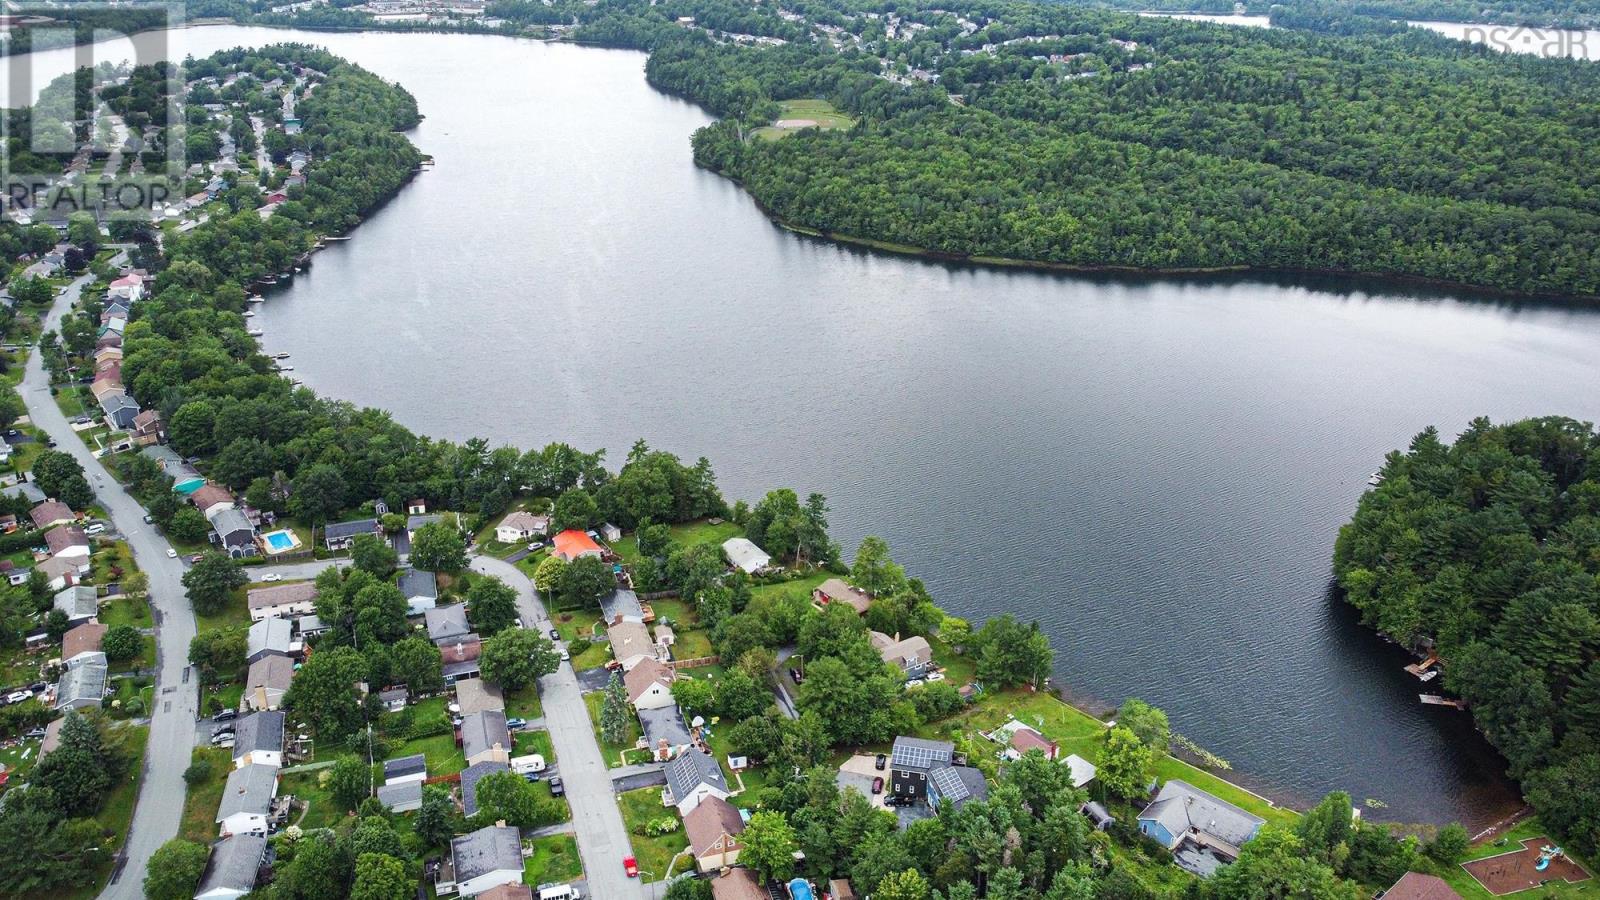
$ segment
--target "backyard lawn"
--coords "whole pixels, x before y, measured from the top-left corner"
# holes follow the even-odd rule
[[[215,817],[225,785],[226,778],[232,767],[231,752],[225,749],[197,748],[193,752],[191,764],[207,760],[212,765],[209,777],[202,783],[190,786],[185,801],[180,830],[180,837],[205,844],[211,843],[217,836]]]
[[[795,595],[809,598],[814,590],[824,581],[831,577],[837,577],[825,572],[819,572],[793,580],[775,584],[753,585],[751,591],[753,598],[768,595]]]
[[[1551,831],[1534,816],[1520,822],[1510,830],[1472,847],[1467,853],[1464,862],[1518,850],[1522,840],[1550,835]],[[1600,897],[1600,879],[1591,861],[1574,855],[1572,859],[1589,871],[1591,879],[1575,885],[1566,884],[1535,888],[1519,892],[1515,896],[1522,898],[1551,896],[1563,898],[1574,897]],[[1495,897],[1464,869],[1457,866],[1447,871],[1443,877],[1465,900],[1488,900]]]
[[[621,744],[613,744],[606,741],[602,735],[600,726],[601,712],[604,701],[604,692],[597,691],[583,695],[590,716],[595,736],[608,767],[613,768],[622,766],[622,753],[633,748],[638,737],[639,731],[637,720],[630,714],[628,718],[628,734],[625,742]]]
[[[744,531],[738,524],[724,520],[716,525],[704,520],[671,526],[671,539],[673,543],[686,547],[707,543],[719,546],[729,538],[741,535]],[[642,561],[635,533],[629,533],[620,540],[612,544],[612,548],[628,565],[635,565]]]
[[[642,833],[647,824],[664,818],[678,819],[676,810],[662,805],[661,789],[656,786],[619,794],[616,798],[628,830],[642,881],[660,881],[668,875],[667,868],[676,854],[688,847],[688,840],[681,822],[676,830],[665,835],[652,837]]]
[[[533,852],[525,858],[523,880],[525,884],[534,885],[577,881],[583,879],[583,869],[574,837],[568,833],[533,839],[524,845]]]
[[[256,585],[248,585],[232,591],[223,609],[213,615],[202,615],[196,612],[196,621],[197,631],[206,631],[218,628],[240,625],[248,627],[250,622],[246,600],[246,590]]]
[[[123,597],[119,599],[109,601],[101,605],[98,618],[101,623],[110,626],[127,624],[137,628],[148,628],[154,626],[148,603],[144,597]]]

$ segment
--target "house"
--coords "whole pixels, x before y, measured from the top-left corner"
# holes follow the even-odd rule
[[[238,721],[235,732],[235,741],[233,749],[233,759],[236,769],[249,765],[262,765],[276,769],[282,766],[285,741],[285,714],[279,711],[262,711],[249,714]]]
[[[277,791],[278,768],[266,765],[250,764],[229,772],[215,819],[222,837],[243,834],[267,835],[272,803]]]
[[[714,757],[697,749],[681,753],[666,766],[667,784],[663,791],[663,805],[676,807],[680,815],[686,816],[708,798],[713,796],[725,801],[730,795],[725,777]]]
[[[694,737],[685,721],[680,708],[675,702],[662,706],[635,709],[642,729],[645,746],[650,749],[655,761],[667,761],[695,747]]]
[[[442,659],[442,675],[447,684],[460,679],[478,677],[481,672],[480,658],[482,649],[482,641],[478,634],[472,633],[460,637],[453,643],[446,643],[439,646]]]
[[[141,410],[138,404],[124,392],[119,390],[102,395],[98,398],[100,406],[105,416],[108,426],[115,430],[124,430],[132,427],[134,419]]]
[[[621,665],[622,670],[626,673],[644,659],[655,659],[655,646],[646,627],[640,623],[624,621],[610,626],[607,631],[607,636],[613,656]]]
[[[248,708],[254,710],[274,710],[279,708],[293,678],[294,664],[287,656],[272,654],[258,660],[249,666],[243,699]]]
[[[609,626],[621,622],[643,623],[644,618],[643,608],[634,590],[616,589],[601,597],[600,603],[603,622]]]
[[[293,618],[313,614],[315,607],[316,587],[314,582],[304,582],[282,583],[250,589],[247,593],[247,606],[252,622],[272,618]]]
[[[407,505],[407,516],[418,516],[427,514],[428,507],[425,499],[418,498],[410,500]]]
[[[1115,819],[1103,805],[1097,802],[1091,801],[1083,804],[1080,808],[1080,813],[1090,820],[1093,827],[1097,830],[1104,831],[1115,823]]]
[[[55,594],[53,603],[54,609],[62,611],[67,617],[69,623],[81,623],[97,617],[98,611],[98,589],[93,586],[80,585],[62,589]]]
[[[733,868],[727,873],[710,881],[713,900],[770,900],[771,896],[754,873],[748,868]]]
[[[739,811],[725,800],[711,795],[705,799],[684,818],[684,827],[699,871],[703,873],[713,872],[736,863],[743,845],[737,840],[745,827]]]
[[[257,621],[247,629],[247,663],[253,663],[269,655],[292,656],[292,624],[285,618],[268,618]]]
[[[100,653],[103,637],[109,627],[89,619],[64,633],[61,659],[68,664],[85,653]]]
[[[408,616],[424,615],[428,610],[436,609],[438,598],[438,586],[436,574],[430,571],[417,569],[408,569],[398,574],[397,583],[408,604]]]
[[[569,563],[581,557],[603,558],[604,553],[598,544],[583,531],[570,529],[558,533],[553,540],[553,555]]]
[[[520,830],[514,827],[497,824],[454,838],[451,842],[448,864],[441,867],[435,886],[437,894],[457,893],[464,898],[479,895],[499,885],[521,883],[523,872]]]
[[[1097,777],[1097,767],[1087,760],[1075,754],[1070,754],[1061,762],[1069,767],[1073,788],[1083,788]]]
[[[486,710],[468,716],[464,716],[460,728],[461,743],[465,760],[468,766],[485,761],[508,762],[513,745],[503,711]]]
[[[898,735],[893,744],[891,754],[891,793],[898,798],[914,800],[926,798],[929,776],[935,769],[953,766],[954,748],[952,743]]]
[[[490,889],[477,895],[477,900],[534,900],[533,888],[526,884],[503,884]]]
[[[727,539],[722,545],[722,550],[731,565],[749,575],[754,575],[770,566],[772,560],[768,554],[745,537],[735,537]]]
[[[101,403],[109,397],[119,394],[126,395],[121,376],[120,364],[111,364],[96,372],[90,386],[90,391],[96,403]]]
[[[321,635],[331,630],[331,626],[324,623],[314,614],[307,614],[292,620],[302,640]]]
[[[1032,750],[1039,750],[1048,760],[1056,760],[1060,749],[1056,743],[1047,739],[1034,729],[1023,726],[1012,731],[1007,756],[1014,759]]]
[[[236,505],[234,496],[223,487],[209,482],[189,496],[189,501],[207,517],[209,522],[217,512],[227,509],[234,509]]]
[[[654,626],[653,635],[656,648],[656,658],[663,661],[671,658],[671,649],[675,644],[675,631],[668,625],[664,623]]]
[[[547,534],[550,526],[550,516],[538,515],[522,510],[516,510],[504,517],[496,527],[496,540],[501,543],[521,543]]]
[[[46,532],[44,538],[50,553],[53,557],[73,558],[85,560],[90,556],[90,543],[83,529],[73,525],[58,525]]]
[[[70,507],[58,500],[48,499],[33,507],[30,511],[29,516],[36,529],[47,529],[60,525],[72,523],[77,520],[77,516]]]
[[[210,519],[218,544],[234,559],[258,555],[256,529],[247,516],[240,510],[233,508],[226,508],[211,515]]]
[[[485,711],[504,711],[505,705],[500,687],[475,678],[462,678],[454,683],[458,712],[462,717]]]
[[[1180,867],[1203,877],[1213,874],[1220,866],[1237,859],[1241,845],[1252,839],[1265,823],[1263,819],[1180,780],[1174,779],[1166,782],[1154,800],[1138,816],[1140,832],[1173,852],[1174,860]]]
[[[57,557],[52,557],[39,564],[35,569],[45,576],[47,585],[50,589],[59,591],[75,584],[85,567],[76,560]]]
[[[487,760],[469,766],[460,773],[460,786],[463,814],[468,817],[475,815],[478,811],[477,790],[478,782],[489,775],[511,771],[509,763],[502,760]]]
[[[396,784],[409,781],[424,782],[427,777],[425,755],[421,753],[387,760],[383,764],[384,778],[385,784]]]
[[[108,670],[103,652],[91,652],[80,655],[62,674],[57,684],[55,710],[92,708],[100,706],[105,694]]]
[[[836,578],[830,578],[813,590],[813,603],[820,607],[833,603],[844,603],[850,606],[859,614],[865,614],[870,604],[870,598],[863,592]]]
[[[396,813],[414,811],[421,808],[424,783],[420,780],[411,780],[378,786],[376,793],[379,800],[385,807]]]
[[[381,527],[376,517],[329,524],[324,527],[324,545],[330,550],[345,550],[351,547],[356,536],[363,534],[381,535]]]
[[[675,674],[671,668],[651,658],[646,658],[625,673],[624,682],[628,696],[628,702],[638,708],[651,709],[674,705],[671,690]]]
[[[136,415],[133,422],[133,431],[137,443],[144,444],[154,443],[165,439],[166,435],[164,424],[159,412],[155,410],[145,410]]]
[[[622,536],[622,530],[617,526],[608,522],[601,525],[599,531],[604,540],[611,544],[621,540]]]
[[[1435,876],[1414,872],[1408,872],[1386,891],[1379,896],[1384,900],[1461,900],[1461,896],[1442,879]]]
[[[897,636],[891,637],[880,632],[872,631],[869,636],[872,644],[884,661],[897,667],[909,677],[918,677],[926,672],[932,663],[932,648],[924,637],[914,635],[902,640]]]
[[[424,611],[425,621],[429,639],[436,645],[440,645],[457,640],[472,632],[467,618],[466,607],[462,604],[453,604]]]
[[[123,349],[119,346],[107,346],[97,350],[93,356],[96,371],[100,371],[111,363],[119,363],[123,358]]]
[[[228,837],[214,845],[203,876],[194,896],[196,900],[236,900],[254,891],[267,846],[266,835],[252,834],[239,834]]]
[[[137,273],[130,273],[111,282],[107,293],[126,298],[129,302],[135,302],[142,298],[144,277]]]
[[[936,808],[947,801],[958,807],[972,800],[985,800],[988,795],[988,785],[980,769],[967,766],[946,766],[934,768],[930,774],[927,792],[928,807]]]
[[[377,696],[380,703],[387,712],[399,712],[407,707],[409,699],[408,690],[404,687],[380,691]]]

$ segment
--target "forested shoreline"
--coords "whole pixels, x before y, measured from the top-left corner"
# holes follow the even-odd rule
[[[1589,423],[1551,416],[1497,426],[1478,418],[1449,446],[1432,427],[1417,436],[1406,451],[1390,453],[1379,485],[1364,496],[1352,521],[1341,530],[1335,549],[1335,573],[1346,600],[1360,611],[1362,621],[1403,645],[1440,656],[1444,686],[1469,702],[1476,724],[1505,757],[1539,817],[1587,854],[1600,849],[1600,436]]]

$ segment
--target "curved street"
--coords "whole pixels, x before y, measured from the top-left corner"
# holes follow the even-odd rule
[[[97,493],[98,502],[127,541],[140,568],[149,575],[149,599],[154,619],[157,647],[156,690],[144,763],[144,778],[120,864],[100,897],[110,900],[140,900],[146,865],[153,851],[178,833],[186,789],[182,774],[190,759],[198,703],[197,686],[190,681],[187,663],[188,645],[195,632],[195,623],[181,580],[185,570],[180,560],[167,555],[171,545],[151,526],[143,523],[144,508],[121,488],[70,426],[51,395],[49,376],[43,365],[42,354],[36,350],[29,355],[19,391],[33,424],[79,461]],[[59,331],[61,317],[73,307],[92,275],[73,281],[48,312],[42,324],[43,331]]]

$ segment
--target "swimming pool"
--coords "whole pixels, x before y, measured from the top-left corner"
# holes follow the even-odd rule
[[[269,550],[275,553],[285,552],[294,549],[299,543],[294,534],[285,528],[280,530],[268,533],[262,536]]]
[[[174,484],[173,489],[178,492],[187,495],[192,494],[206,483],[203,478],[191,478]]]

